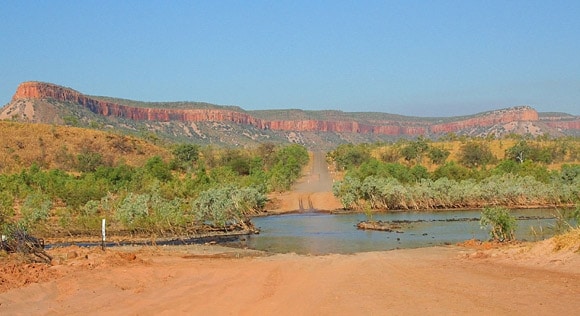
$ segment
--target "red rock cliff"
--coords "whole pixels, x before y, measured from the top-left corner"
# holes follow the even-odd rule
[[[121,117],[135,120],[168,121],[172,120],[196,122],[201,121],[224,121],[250,125],[263,129],[268,129],[282,131],[296,131],[313,132],[317,131],[330,132],[373,133],[382,134],[397,135],[402,134],[417,135],[425,133],[425,128],[403,127],[398,124],[384,125],[379,126],[350,121],[300,120],[271,121],[259,119],[246,113],[228,110],[212,109],[168,109],[133,107],[100,100],[84,95],[72,89],[52,84],[36,82],[25,82],[20,85],[13,97],[13,101],[21,99],[52,99],[81,105],[98,114],[109,116]]]
[[[430,131],[433,133],[441,133],[454,132],[465,129],[482,126],[491,126],[496,124],[513,122],[514,121],[538,121],[539,117],[538,112],[529,107],[518,107],[509,109],[493,111],[485,114],[484,116],[471,118],[447,123],[435,124],[430,126]]]
[[[429,124],[424,121],[420,122],[383,122],[363,123],[355,121],[305,120],[264,120],[253,116],[247,113],[223,109],[170,109],[135,107],[127,106],[100,100],[82,94],[72,89],[52,84],[36,82],[25,82],[20,85],[13,97],[13,101],[21,99],[52,99],[81,105],[98,114],[125,118],[135,120],[168,121],[174,120],[190,122],[205,121],[223,121],[250,125],[263,129],[282,131],[368,133],[388,135],[408,135],[437,134],[449,132],[454,132],[469,128],[490,126],[500,123],[507,123],[513,121],[538,121],[538,113],[530,107],[521,107],[490,112],[480,116],[448,122],[435,124]],[[560,125],[558,122],[551,122],[553,126],[557,125],[561,128],[579,128],[576,121]]]
[[[545,121],[541,121],[548,126],[562,130],[580,130],[580,118],[573,120],[549,121]]]

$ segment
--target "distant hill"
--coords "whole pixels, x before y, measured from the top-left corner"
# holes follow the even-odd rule
[[[140,166],[153,156],[159,156],[167,160],[172,157],[170,149],[157,145],[143,139],[114,133],[75,127],[43,124],[0,121],[0,172],[16,172],[33,164],[46,168],[56,168],[69,171],[75,169],[76,158],[81,154],[98,154],[106,165],[117,165],[122,162],[130,166]]]
[[[555,136],[580,134],[580,117],[562,113],[539,113],[528,105],[458,117],[423,118],[373,112],[307,111],[299,109],[248,111],[236,106],[222,106],[200,102],[143,102],[107,97],[88,96],[72,89],[48,83],[34,82],[24,82],[17,89],[10,103],[3,107],[0,113],[0,119],[17,121],[79,126],[87,128],[113,130],[182,142],[231,146],[250,146],[265,142],[281,143],[288,142],[301,143],[311,148],[328,149],[345,142],[357,143],[362,142],[386,141],[402,138],[413,138],[420,135],[433,138],[449,133],[473,136],[483,136],[493,133],[497,136],[511,133],[539,135],[547,133]]]

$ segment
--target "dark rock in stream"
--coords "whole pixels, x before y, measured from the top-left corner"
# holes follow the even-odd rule
[[[394,224],[390,222],[376,221],[364,221],[360,222],[356,225],[357,229],[366,230],[373,230],[380,231],[391,232],[404,233],[401,231],[397,231],[397,229],[401,229],[401,226],[399,225]]]

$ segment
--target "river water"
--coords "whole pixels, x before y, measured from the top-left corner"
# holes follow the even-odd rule
[[[262,230],[260,234],[249,236],[246,243],[249,248],[279,253],[292,253],[318,255],[332,253],[349,253],[390,250],[401,248],[416,248],[458,243],[469,239],[488,240],[488,229],[481,229],[479,222],[481,210],[462,210],[461,211],[399,212],[375,214],[372,220],[393,221],[404,221],[399,232],[365,231],[356,229],[356,224],[367,219],[364,214],[345,214],[303,213],[254,218],[253,223]],[[513,210],[512,214],[517,218],[518,227],[516,233],[516,239],[533,241],[547,238],[553,235],[556,222],[554,209],[528,209],[524,210]]]

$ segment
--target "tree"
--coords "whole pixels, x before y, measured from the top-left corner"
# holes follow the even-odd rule
[[[433,172],[432,176],[434,180],[442,178],[447,178],[451,180],[464,180],[470,178],[470,170],[464,167],[453,162],[447,162],[447,163],[439,167]]]
[[[415,159],[420,160],[424,152],[428,151],[429,145],[428,146],[427,141],[424,137],[420,136],[416,141],[411,143],[403,148],[401,151],[402,156],[404,157],[406,161],[410,161]]]
[[[529,159],[532,149],[527,143],[525,140],[521,140],[516,144],[512,147],[506,150],[506,158],[522,163],[526,160],[524,159]]]
[[[23,221],[24,225],[28,228],[35,228],[40,225],[45,224],[50,215],[50,211],[52,207],[52,201],[49,196],[41,192],[33,192],[27,196],[23,203],[21,208],[21,212],[23,216]]]
[[[63,117],[64,124],[70,126],[79,126],[79,120],[76,116],[70,115],[68,115]]]
[[[149,194],[141,194],[129,193],[120,203],[117,208],[115,212],[116,219],[120,221],[124,226],[132,230],[138,229],[144,222],[149,215],[149,202],[151,198]]]
[[[371,156],[369,150],[366,146],[362,145],[345,144],[338,147],[338,148],[329,154],[334,161],[338,170],[345,170],[351,167],[356,167],[370,160]]]
[[[166,181],[171,180],[172,176],[169,165],[164,162],[160,156],[155,156],[149,159],[148,159],[145,165],[145,169],[149,175],[162,181]]]
[[[554,160],[553,157],[558,155],[562,156],[562,152],[558,147],[550,148],[542,148],[536,145],[531,145],[525,140],[521,140],[512,147],[506,150],[506,158],[514,160],[520,163],[524,163],[524,161],[529,161],[545,163],[547,164],[552,162]],[[564,156],[565,154],[565,148],[564,150]]]
[[[228,164],[230,168],[235,171],[238,175],[242,176],[249,175],[250,173],[251,165],[251,161],[249,158],[243,157],[238,157],[233,160]]]
[[[199,146],[191,144],[180,144],[172,151],[176,161],[181,164],[191,164],[196,163],[199,158]]]
[[[439,165],[444,163],[450,154],[451,153],[447,150],[436,147],[431,147],[428,152],[428,156],[433,164],[437,164]]]
[[[496,174],[500,175],[506,173],[518,174],[521,169],[521,164],[520,164],[513,160],[509,159],[507,160],[503,160],[493,169],[493,173]]]
[[[273,165],[275,157],[275,152],[276,148],[275,144],[271,143],[263,143],[258,146],[257,151],[258,156],[262,159],[265,168],[268,169]]]
[[[77,155],[77,169],[82,172],[91,172],[95,171],[100,166],[105,165],[103,158],[101,154],[97,152],[85,151]]]
[[[496,159],[492,152],[486,144],[477,142],[469,142],[461,146],[459,162],[465,166],[470,168],[474,168],[486,165],[490,163],[493,163]]]
[[[413,171],[408,166],[398,163],[384,163],[372,158],[370,160],[364,163],[357,168],[350,169],[347,173],[348,175],[356,177],[362,181],[369,176],[376,176],[385,178],[392,177],[404,183],[408,183],[417,179],[416,176],[422,176],[426,170],[422,170],[422,166],[415,170],[418,174],[413,174]]]
[[[401,153],[405,160],[407,161],[411,161],[419,156],[419,151],[418,153],[417,148],[411,145],[409,145],[402,148]]]
[[[206,165],[208,168],[212,168],[218,165],[218,162],[216,156],[216,150],[213,146],[209,145],[201,148],[201,153]]]
[[[302,146],[294,144],[280,148],[276,153],[275,163],[274,164],[270,171],[271,178],[270,179],[270,185],[273,190],[285,190],[289,189],[293,182],[297,180],[300,176],[303,168],[309,161],[309,156],[307,150]]]

